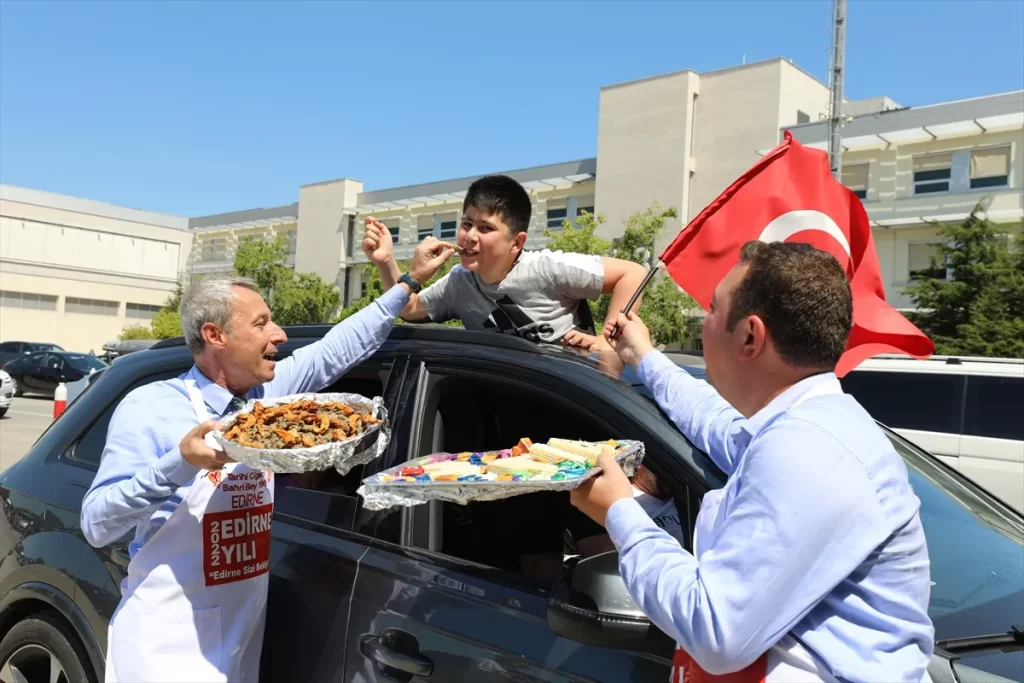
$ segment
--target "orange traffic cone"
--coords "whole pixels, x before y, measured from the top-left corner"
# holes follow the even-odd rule
[[[65,383],[61,382],[55,390],[53,416],[54,419],[58,418],[64,411],[66,407],[67,395],[67,389]]]

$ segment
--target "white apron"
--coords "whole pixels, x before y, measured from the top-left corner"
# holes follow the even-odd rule
[[[268,586],[274,483],[272,473],[256,471],[234,462],[217,471],[199,471],[178,507],[130,561],[124,597],[109,626],[105,679],[107,683],[214,683],[258,680]],[[212,419],[193,379],[184,381],[198,422]]]
[[[788,633],[774,646],[745,669],[729,674],[713,675],[702,669],[691,656],[680,647],[675,650],[670,683],[822,683],[834,683],[838,680],[824,668],[820,666],[805,647]],[[716,520],[719,506],[729,490],[731,478],[722,489],[708,492],[704,496],[696,522],[694,534],[694,551],[698,561],[704,550],[699,541],[701,529],[709,530]],[[821,384],[806,393],[790,406],[789,411],[811,398],[843,393],[840,382],[835,379]]]

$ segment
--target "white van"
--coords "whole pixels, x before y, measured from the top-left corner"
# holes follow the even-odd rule
[[[866,360],[841,380],[844,390],[856,398],[873,417],[938,457],[1016,509],[1024,512],[1024,360],[941,356],[920,360],[898,355],[882,355]]]

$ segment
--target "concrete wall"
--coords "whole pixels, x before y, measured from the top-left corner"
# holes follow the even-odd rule
[[[685,212],[690,186],[694,102],[699,112],[703,95],[702,78],[691,70],[604,88],[600,92],[596,193],[596,211],[606,215],[607,222],[600,231],[603,237],[620,236],[630,215],[643,210],[657,200],[663,207],[674,206],[681,213]],[[680,220],[675,220],[666,226],[665,235],[669,239],[679,232]]]
[[[104,343],[117,337],[126,325],[147,324],[152,312],[128,304],[154,308],[165,303],[185,267],[192,240],[186,219],[119,207],[99,202],[4,185],[0,189],[0,303],[0,341],[19,340],[57,343],[68,350],[99,351]],[[68,299],[79,301],[70,305]]]
[[[344,262],[349,249],[349,217],[345,210],[348,207],[355,207],[362,188],[362,182],[343,179],[300,187],[298,234],[295,262],[296,271],[317,273],[324,281],[337,285],[344,294]],[[352,254],[358,251],[362,238],[362,226],[356,226],[353,232]]]

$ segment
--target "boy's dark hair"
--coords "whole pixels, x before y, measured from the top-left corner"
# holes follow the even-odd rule
[[[528,193],[518,182],[507,176],[499,175],[481,177],[472,183],[464,200],[463,211],[472,206],[498,216],[509,228],[512,236],[527,231],[532,213],[532,206]]]
[[[798,243],[749,241],[741,249],[740,262],[749,268],[733,294],[727,328],[731,331],[741,319],[755,314],[762,319],[782,358],[793,366],[833,370],[844,352],[852,324],[852,295],[849,281],[842,267],[832,255],[805,243]]]

